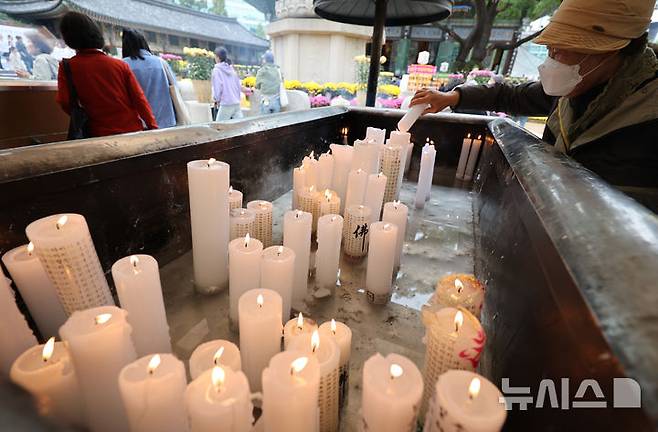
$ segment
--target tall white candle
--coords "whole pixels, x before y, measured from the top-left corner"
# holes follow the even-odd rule
[[[466,309],[476,317],[480,317],[485,294],[484,285],[471,274],[464,274],[458,273],[456,274],[450,274],[443,277],[437,282],[434,296],[432,302],[445,307],[462,307]]]
[[[74,312],[60,329],[61,338],[67,343],[76,372],[84,402],[87,425],[92,432],[112,432],[128,430],[128,423],[119,388],[118,376],[122,368],[136,359],[136,353],[131,336],[131,328],[126,319],[127,312],[114,306],[104,306]]]
[[[239,371],[242,369],[240,352],[237,346],[229,341],[216,339],[206,342],[198,346],[193,352],[189,359],[190,375],[193,380],[197,378],[206,371],[211,369],[215,366],[222,366],[230,369],[234,371]]]
[[[371,213],[372,221],[375,222],[379,220],[381,214],[384,195],[387,182],[387,177],[381,172],[378,174],[369,174],[364,203],[365,206],[371,208]]]
[[[263,372],[263,408],[264,428],[265,432],[287,432],[294,431],[319,432],[319,410],[318,406],[320,377],[320,368],[317,358],[310,356],[300,351],[285,351],[274,356],[270,361],[269,365]]]
[[[321,191],[327,189],[331,189],[332,185],[332,180],[334,168],[334,157],[328,152],[320,155],[318,162],[317,189]]]
[[[318,222],[318,232],[317,237],[318,247],[316,255],[316,283],[319,288],[334,289],[336,285],[340,259],[340,252],[342,239],[343,223],[343,219],[340,215],[332,214],[328,214],[321,217]]]
[[[306,172],[306,186],[317,186],[318,174],[318,161],[315,159],[314,152],[311,152],[309,156],[303,159],[302,165]]]
[[[472,141],[471,151],[470,151],[464,175],[464,180],[468,181],[472,179],[476,166],[477,161],[480,151],[482,143],[481,137],[479,134],[478,137]]]
[[[368,253],[368,260],[366,276],[366,292],[368,300],[375,304],[384,304],[388,302],[391,296],[393,272],[396,251],[397,233],[398,228],[393,224],[386,222],[377,222],[370,225],[370,243]]]
[[[414,145],[411,141],[409,144],[408,142],[404,151],[404,173],[407,173],[409,170],[413,153],[413,149]]]
[[[287,349],[293,351],[300,351],[311,357],[317,358],[320,369],[320,387],[318,401],[320,413],[319,417],[320,425],[320,432],[338,432],[339,394],[339,372],[340,350],[335,340],[322,335],[316,329],[315,333],[302,335],[294,339],[290,344]]]
[[[433,394],[434,388],[432,384],[436,382],[440,375],[448,370],[454,369],[474,371],[479,362],[481,352],[484,346],[486,337],[484,331],[477,318],[465,309],[461,308],[441,307],[437,305],[423,306],[422,319],[426,329],[426,352],[423,373],[426,386],[421,410],[421,414],[424,418],[428,403]]]
[[[212,159],[206,160],[199,160],[188,162],[187,166],[189,190],[195,285],[199,292],[209,294],[225,289],[228,283],[229,210],[228,194],[230,171],[229,164]]]
[[[252,431],[253,409],[248,381],[244,373],[220,366],[217,366],[204,372],[197,378],[189,384],[185,393],[185,405],[190,421],[190,432],[248,432]]]
[[[292,210],[298,209],[299,201],[298,201],[300,192],[303,188],[307,187],[306,174],[304,167],[298,167],[293,169],[293,189]]]
[[[277,292],[266,289],[252,289],[243,294],[239,301],[240,317],[240,349],[243,369],[248,379],[252,390],[258,391],[262,390],[261,375],[263,370],[275,354],[280,352],[282,329],[282,300]]]
[[[402,176],[401,172],[403,169],[403,157],[404,153],[402,147],[394,145],[385,145],[382,154],[382,172],[387,178],[384,197],[384,202],[390,202],[397,199],[401,182],[397,182]]]
[[[387,145],[399,146],[404,147],[410,143],[411,136],[409,132],[403,131],[392,131]]]
[[[434,146],[428,144],[423,147],[421,159],[421,163],[417,187],[415,199],[415,206],[418,210],[424,208],[426,197],[432,185],[432,183],[436,153]]]
[[[334,160],[334,169],[332,179],[332,190],[336,191],[341,199],[341,213],[345,207],[345,200],[347,188],[347,181],[352,162],[353,154],[353,147],[345,145],[331,144],[330,146]]]
[[[306,334],[311,334],[318,329],[318,325],[313,319],[306,317],[300,312],[298,316],[287,321],[283,329],[284,345],[284,349],[287,349],[292,340],[293,340],[299,336]]]
[[[406,231],[408,212],[408,207],[398,201],[387,202],[384,206],[382,221],[394,224],[398,227],[397,234],[395,260],[395,268],[399,268],[400,264]]]
[[[326,338],[333,339],[337,344],[340,350],[339,373],[339,406],[342,407],[347,401],[349,389],[349,376],[351,351],[352,331],[346,324],[333,320],[324,323],[319,327],[319,331],[322,336]]]
[[[256,200],[248,203],[246,208],[252,210],[255,214],[255,222],[254,231],[251,233],[254,237],[262,242],[264,248],[270,247],[272,244],[272,214],[273,206],[271,202],[260,200]]]
[[[260,268],[263,245],[259,240],[250,238],[249,233],[244,237],[235,239],[230,242],[229,247],[229,261],[230,267],[229,276],[229,296],[230,310],[229,315],[231,326],[237,326],[239,321],[239,314],[238,303],[241,296],[246,292],[259,286],[260,282]]]
[[[373,140],[376,144],[380,145],[384,145],[386,136],[386,129],[381,129],[373,127],[366,127],[366,133],[365,140],[369,140],[369,139]]]
[[[155,431],[162,432],[185,432],[189,430],[184,403],[184,394],[187,382],[184,364],[172,354],[156,354],[143,357],[129,364],[122,369],[118,377],[119,386],[129,423],[131,432]]]
[[[372,140],[356,140],[354,144],[354,149],[351,169],[352,171],[360,169],[364,171],[368,174],[376,174],[379,170],[379,156],[380,146]]]
[[[425,189],[425,200],[426,202],[430,200],[431,194],[431,184],[430,187]],[[430,146],[430,148],[434,147],[435,142],[428,137],[426,140],[428,145]]]
[[[397,126],[398,130],[403,132],[407,132],[424,112],[428,108],[430,107],[430,104],[421,104],[410,107],[406,114],[402,117]]]
[[[4,254],[2,259],[28,308],[42,336],[49,337],[57,334],[59,327],[66,321],[66,315],[57,295],[56,289],[48,277],[40,261],[34,252],[34,247],[32,243],[28,245],[23,245],[13,249]]]
[[[364,364],[363,369],[362,390],[362,420],[365,430],[383,432],[415,431],[419,404],[423,391],[423,379],[418,369],[412,361],[405,357],[397,354],[390,354],[385,357],[378,353],[369,358]]]
[[[468,133],[466,138],[464,138],[462,145],[460,156],[456,172],[456,179],[464,179],[466,168],[467,162],[471,148],[473,140],[470,133]]]
[[[314,233],[317,227],[317,220],[319,216],[320,210],[320,201],[322,194],[315,189],[315,185],[302,189],[299,195],[299,210],[312,214],[312,229]]]
[[[62,214],[49,216],[30,223],[26,229],[27,238],[35,245],[35,252],[56,289],[61,303],[65,311],[69,315],[75,311],[97,306],[114,304],[111,294],[97,255],[85,218],[77,214]]]
[[[300,211],[287,211],[284,216],[284,226],[283,245],[292,250],[295,254],[295,266],[292,301],[300,301],[304,299],[307,293],[307,288],[309,268],[311,237],[312,221],[312,214]]]
[[[171,352],[171,344],[160,279],[158,263],[154,258],[148,255],[133,255],[117,260],[112,267],[112,274],[121,306],[128,314],[128,321],[132,328],[132,336],[138,356],[143,356],[150,354]]]
[[[27,349],[37,344],[37,340],[28,325],[24,317],[19,310],[16,303],[13,290],[10,288],[9,281],[0,269],[0,363],[1,371],[4,376],[8,376],[12,365],[16,359]]]
[[[507,415],[505,404],[500,402],[503,396],[496,386],[484,377],[473,372],[458,370],[450,370],[439,376],[435,386],[435,396],[432,401],[425,422],[423,432],[462,431],[466,430],[476,432],[497,432],[502,429]]]
[[[241,191],[233,189],[231,185],[229,188],[228,196],[229,204],[229,210],[232,210],[236,208],[242,208],[243,198],[243,194]]]
[[[246,234],[252,234],[255,230],[256,215],[254,211],[250,209],[239,208],[230,210],[230,241],[246,236]]]
[[[263,251],[261,265],[261,279],[260,288],[269,289],[278,293],[282,299],[282,318],[287,321],[290,317],[291,313],[291,304],[295,270],[295,254],[292,249],[282,246],[271,246]]]
[[[371,217],[371,212],[369,208],[362,205],[354,205],[346,208],[346,216],[343,231],[343,248],[345,253],[349,256],[357,258],[365,256],[368,252],[369,236],[369,229]]]
[[[359,169],[350,171],[348,178],[348,182],[345,203],[345,213],[349,207],[355,205],[364,205],[366,190],[368,182],[368,173],[361,169]]]
[[[62,342],[56,342],[52,336],[46,344],[32,347],[19,356],[12,366],[10,375],[13,382],[30,392],[37,402],[41,414],[62,425],[72,427],[84,427],[83,407],[77,378],[67,346]]]

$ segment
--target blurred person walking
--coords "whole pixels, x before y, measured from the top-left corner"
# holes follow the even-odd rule
[[[59,61],[52,56],[52,48],[45,38],[37,32],[33,32],[26,35],[27,41],[27,48],[30,54],[34,59],[33,64],[32,73],[25,71],[16,71],[17,75],[26,78],[38,80],[57,80],[58,76]]]
[[[24,42],[23,41],[22,36],[18,35],[17,34],[15,42],[15,47],[20,55],[23,62],[26,66],[28,72],[32,74],[33,62],[33,58],[28,51]]]
[[[123,60],[129,65],[141,87],[150,105],[152,111],[160,128],[176,126],[176,119],[174,107],[169,89],[169,82],[165,68],[170,67],[158,57],[153,55],[144,36],[136,30],[130,29],[123,29],[122,42],[122,48]]]
[[[227,50],[221,46],[215,50],[216,63],[212,72],[211,82],[212,90],[212,98],[214,102],[214,106],[218,109],[215,120],[219,121],[224,120],[244,118],[240,106],[241,84],[239,77],[230,63]]]
[[[260,110],[260,114],[269,114],[276,113],[281,111],[281,103],[280,96],[282,77],[279,66],[274,63],[274,57],[272,52],[268,50],[263,56],[263,64],[257,73],[255,86],[261,93]]]
[[[60,30],[66,44],[76,51],[76,55],[60,63],[57,100],[61,107],[72,116],[72,122],[68,137],[95,137],[153,129],[158,127],[148,102],[139,84],[127,63],[104,54],[101,50],[104,45],[103,35],[98,25],[86,15],[75,12],[69,12],[63,16],[60,25]],[[85,112],[81,116],[80,109]]]

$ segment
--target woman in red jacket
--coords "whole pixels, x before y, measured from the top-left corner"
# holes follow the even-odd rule
[[[63,15],[60,25],[60,30],[66,45],[76,50],[76,55],[69,60],[72,80],[80,102],[87,114],[89,135],[95,137],[153,129],[158,127],[150,106],[129,66],[124,62],[106,55],[101,50],[104,44],[102,32],[95,22],[84,14],[73,12]],[[70,114],[70,98],[67,77],[60,63],[57,101],[66,112]]]

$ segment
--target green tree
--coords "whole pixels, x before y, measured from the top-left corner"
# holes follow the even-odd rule
[[[225,1],[226,0],[213,0],[212,2],[212,6],[208,7],[208,12],[218,15],[226,16]]]
[[[175,1],[178,5],[199,11],[206,11],[207,7],[207,1],[205,0],[175,0]]]

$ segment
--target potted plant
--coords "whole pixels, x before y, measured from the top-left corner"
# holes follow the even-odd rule
[[[186,57],[188,63],[187,70],[188,78],[191,79],[198,101],[207,103],[211,103],[211,84],[210,80],[215,61],[214,53],[208,50],[200,48],[193,48],[185,47],[183,51]]]

